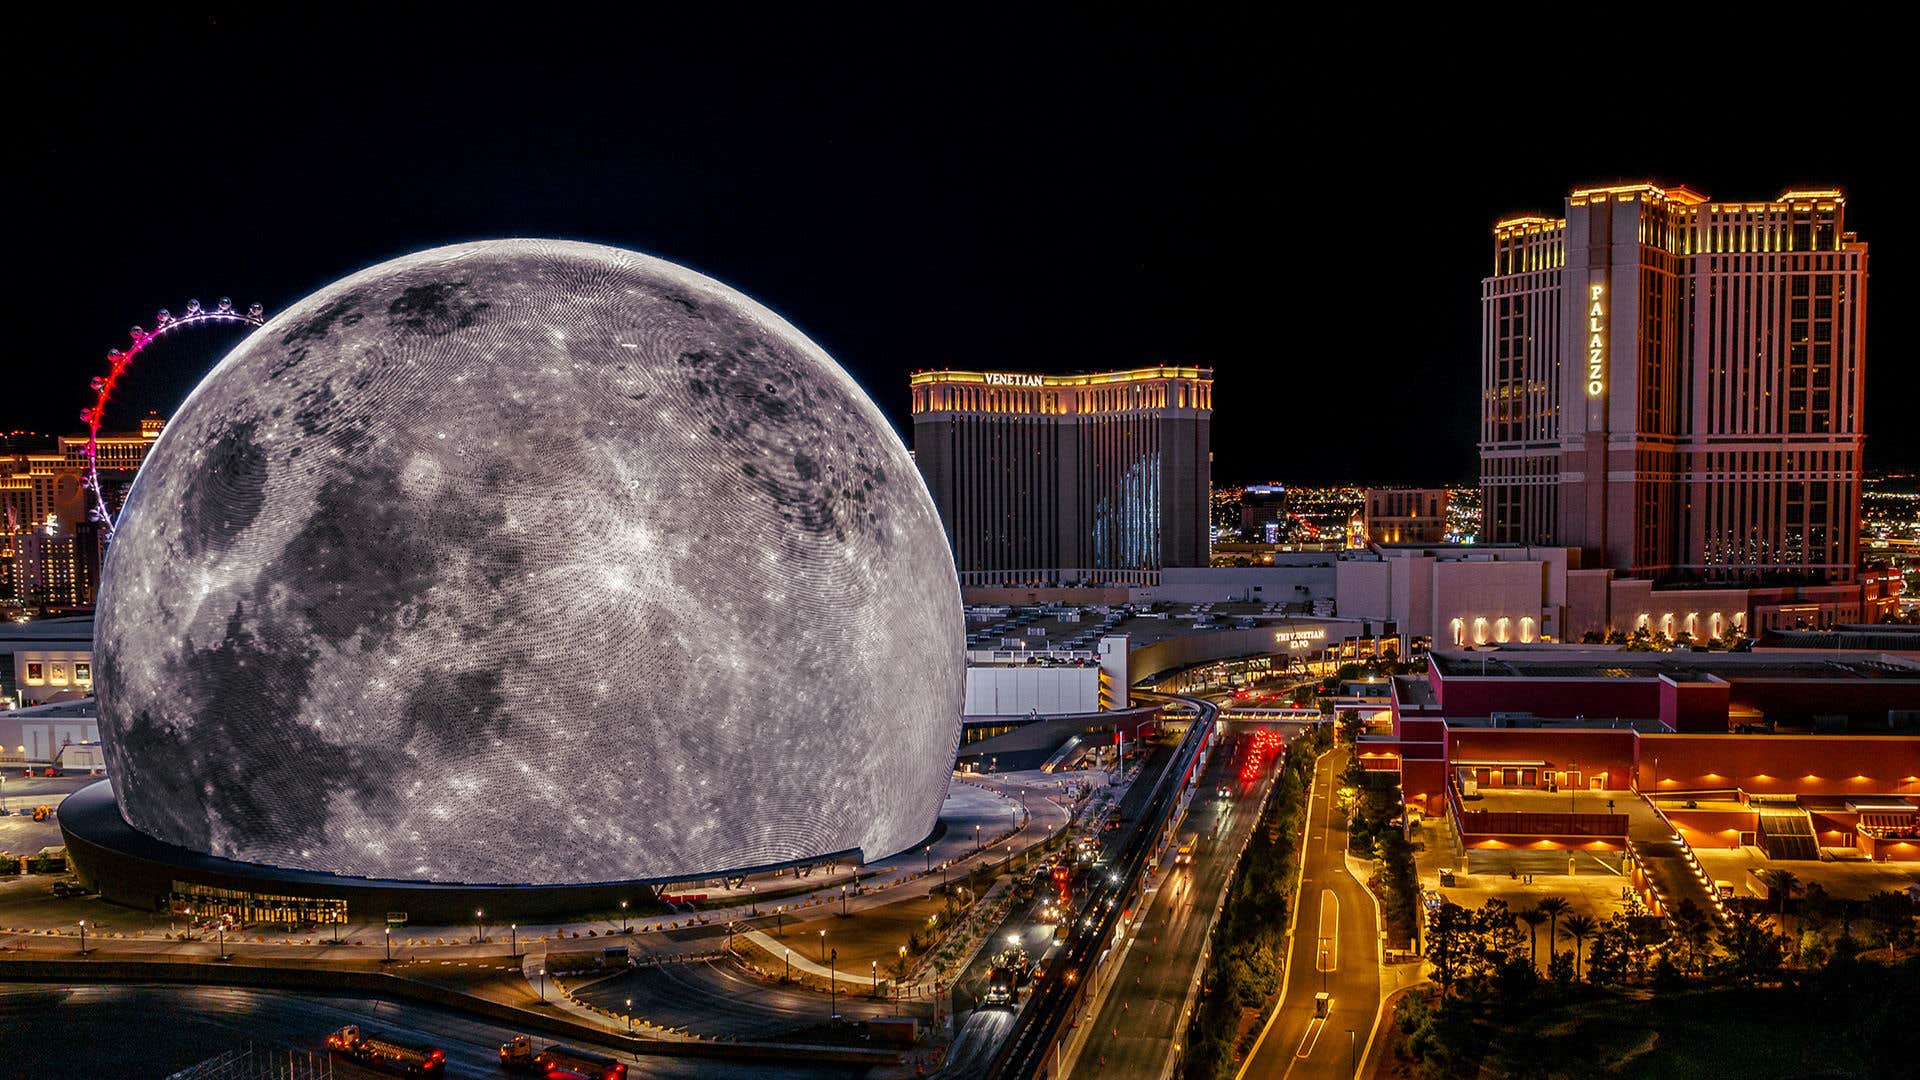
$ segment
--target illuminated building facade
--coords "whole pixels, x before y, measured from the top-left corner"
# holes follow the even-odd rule
[[[86,435],[44,439],[21,435],[8,439],[7,453],[0,455],[0,603],[37,606],[71,607],[92,605],[97,590],[102,536],[90,518],[93,509],[87,493]],[[136,432],[101,434],[97,440],[98,469],[109,507],[116,513],[127,489],[164,425],[164,419],[151,414]]]
[[[1287,531],[1287,489],[1281,484],[1265,484],[1245,487],[1241,494],[1240,539],[1252,542],[1274,544],[1281,542]]]
[[[1364,528],[1366,538],[1373,543],[1399,544],[1403,543],[1436,544],[1446,540],[1448,493],[1445,488],[1370,488],[1366,494]]]
[[[963,585],[1094,583],[1152,584],[1163,566],[1206,566],[1209,554],[1211,370],[1197,367],[1156,367],[1128,371],[1063,376],[949,371],[920,372],[911,377],[915,457],[946,528]]]
[[[1843,193],[1833,190],[1790,191],[1766,202],[1715,202],[1695,192],[1643,183],[1572,191],[1562,217],[1522,216],[1495,225],[1494,273],[1483,280],[1481,478],[1486,541],[1577,546],[1586,565],[1638,576],[1849,581],[1856,570],[1863,444],[1864,338],[1867,246],[1845,230]]]

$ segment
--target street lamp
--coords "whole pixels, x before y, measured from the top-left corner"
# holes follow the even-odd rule
[[[383,929],[384,936],[385,958],[386,962],[391,962],[391,926]]]
[[[843,909],[842,914],[844,918],[848,915],[847,905],[848,901],[848,885],[842,885],[840,889],[843,903]]]
[[[785,973],[783,977],[783,983],[791,983],[791,948],[785,950]]]
[[[757,886],[749,885],[750,897],[750,915],[757,915]]]
[[[482,944],[486,940],[484,924],[484,913],[483,909],[476,909],[475,914],[478,930],[478,939]]]
[[[870,961],[871,971],[870,979],[873,995],[877,996],[878,992],[877,965],[877,959]]]
[[[86,939],[86,922],[83,918],[78,924],[80,933],[80,955],[84,956],[87,954]]]
[[[628,918],[628,910],[629,902],[624,899],[620,901],[620,907],[622,915],[622,934],[630,933]]]
[[[223,919],[218,925],[219,943],[219,954],[216,959],[223,960],[227,960],[227,955],[224,946],[224,933],[225,925]]]
[[[784,912],[784,905],[776,905],[776,935],[783,938]]]
[[[727,949],[731,952],[732,942],[732,937],[734,933],[734,922],[730,919],[727,923]]]
[[[517,958],[518,954],[517,947],[517,923],[510,924],[510,952],[513,957]]]
[[[976,852],[981,848],[981,826],[976,823]]]
[[[826,931],[822,929],[818,931],[823,959],[826,958],[827,950],[824,941]],[[837,953],[837,949],[834,951]]]
[[[829,959],[830,969],[830,1020],[837,1015],[837,948],[832,951]]]
[[[1350,1039],[1350,1076],[1357,1077],[1357,1037],[1355,1029],[1347,1029]]]
[[[540,998],[542,1003],[546,1002],[545,991],[547,972],[543,965],[538,971],[540,992]]]
[[[899,1016],[900,999],[904,989],[902,984],[906,970],[906,963],[907,945],[899,945],[898,952],[899,957],[898,966],[899,971],[895,982],[893,995],[895,1004],[894,1015]]]
[[[625,999],[626,1015],[628,1033],[631,1037],[632,1031],[633,1019],[631,1011],[632,1009],[632,999]]]

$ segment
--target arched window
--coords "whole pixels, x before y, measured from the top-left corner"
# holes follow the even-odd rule
[[[1530,617],[1522,617],[1520,621],[1520,642],[1529,644],[1535,640],[1535,620]]]
[[[1488,619],[1484,617],[1477,617],[1474,621],[1474,636],[1476,645],[1483,645],[1489,642],[1489,628]]]
[[[1454,618],[1451,622],[1452,641],[1456,647],[1465,646],[1465,627],[1464,620],[1460,618]]]
[[[1501,617],[1496,620],[1495,627],[1495,640],[1501,643],[1507,643],[1510,639],[1510,619],[1506,617]]]

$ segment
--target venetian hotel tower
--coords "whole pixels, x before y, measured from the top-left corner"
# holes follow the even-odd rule
[[[1681,187],[1637,183],[1572,191],[1561,215],[1517,215],[1494,225],[1494,272],[1482,282],[1481,483],[1487,541],[1579,547],[1584,565],[1642,577],[1675,576],[1733,580],[1850,580],[1855,576],[1862,460],[1867,246],[1845,230],[1845,196],[1838,190],[1792,190],[1766,201],[1720,202]]]

